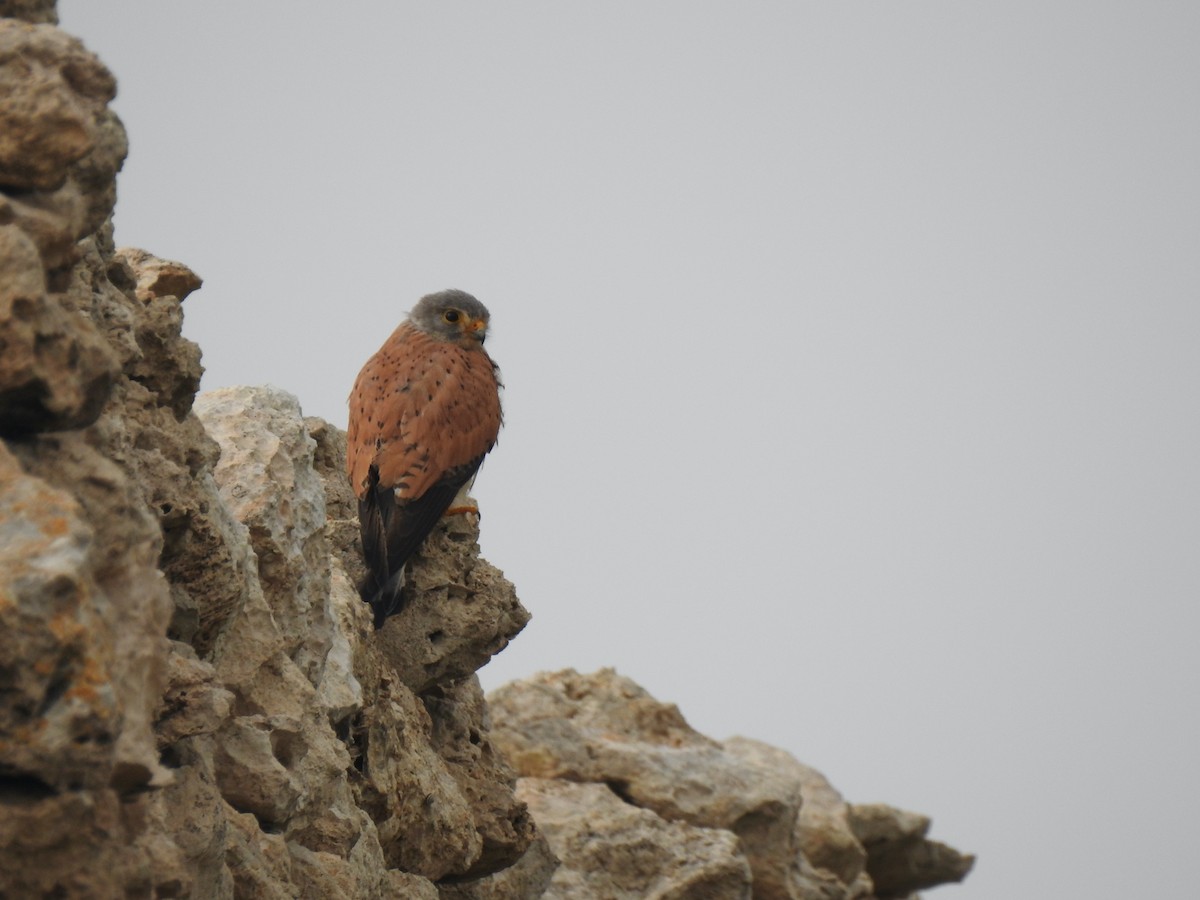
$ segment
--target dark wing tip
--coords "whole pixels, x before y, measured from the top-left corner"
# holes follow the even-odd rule
[[[380,628],[385,619],[402,611],[405,603],[402,591],[404,582],[403,571],[410,556],[417,551],[452,502],[460,487],[468,481],[478,468],[483,459],[482,455],[470,463],[449,471],[419,498],[398,503],[393,489],[379,485],[377,469],[372,468],[367,494],[359,503],[360,530],[364,554],[369,573],[359,593],[373,608],[376,629]]]
[[[388,580],[379,590],[373,590],[375,582],[373,577],[368,577],[362,592],[363,599],[371,606],[373,613],[373,622],[375,630],[379,630],[388,618],[401,612],[405,605],[404,590],[403,565]]]

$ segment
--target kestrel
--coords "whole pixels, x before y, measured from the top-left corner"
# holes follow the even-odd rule
[[[424,296],[359,373],[349,399],[347,470],[358,501],[361,538],[369,573],[360,593],[372,605],[376,629],[401,607],[404,566],[450,506],[459,490],[471,483],[486,454],[494,447],[502,420],[497,367],[483,347],[490,316],[487,309],[474,297],[456,289]]]

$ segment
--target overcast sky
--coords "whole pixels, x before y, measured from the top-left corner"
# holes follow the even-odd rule
[[[481,675],[487,688],[541,669],[617,667],[717,739],[740,733],[779,745],[823,771],[852,802],[884,801],[933,815],[934,835],[981,857],[965,886],[938,891],[949,900],[1194,896],[1200,745],[1200,9],[1191,3],[679,3],[331,4],[61,0],[61,20],[116,73],[132,150],[119,183],[116,241],[189,263],[206,282],[186,303],[186,333],[204,348],[205,388],[270,382],[298,394],[305,411],[345,426],[347,394],[358,370],[421,294],[451,286],[474,292],[494,314],[488,345],[504,371],[507,427],[477,481],[485,555],[512,578],[534,621]]]

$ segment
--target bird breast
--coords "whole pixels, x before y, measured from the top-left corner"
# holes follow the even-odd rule
[[[471,463],[488,452],[496,440],[502,419],[496,366],[480,345],[470,348],[435,338],[406,323],[398,328],[361,370],[350,396],[347,460],[348,475],[360,500],[366,491],[371,466],[377,467],[380,485],[394,488],[398,498],[413,499],[419,497],[447,471]]]

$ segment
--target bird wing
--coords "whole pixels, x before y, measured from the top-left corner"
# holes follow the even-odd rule
[[[470,350],[432,338],[406,323],[399,328],[361,370],[350,397],[350,417],[347,438],[347,468],[352,485],[359,500],[366,496],[370,466],[378,468],[378,484],[395,489],[399,498],[420,498],[445,472],[468,464],[487,453],[495,442],[502,420],[496,371],[490,357],[481,348]]]
[[[358,499],[364,554],[372,574],[362,592],[376,609],[376,623],[381,624],[380,607],[398,604],[399,576],[408,557],[418,548],[460,489],[474,474],[496,439],[502,419],[495,366],[482,348],[470,350],[431,338],[407,323],[399,328],[361,370],[350,398],[350,416],[347,437],[347,471]]]
[[[375,483],[359,502],[359,516],[364,554],[370,575],[362,589],[363,596],[374,608],[376,629],[387,617],[401,611],[401,578],[405,562],[422,544],[463,485],[469,482],[484,459],[481,455],[474,463],[448,472],[419,498],[405,501],[397,498],[394,490]],[[370,477],[374,480],[377,471],[372,467]]]

